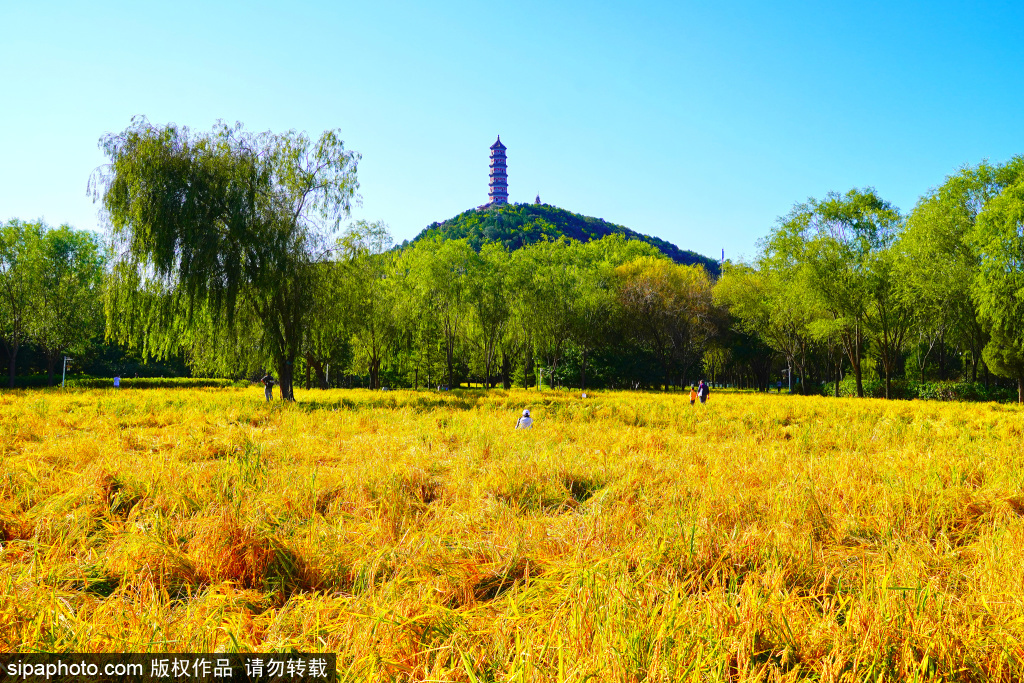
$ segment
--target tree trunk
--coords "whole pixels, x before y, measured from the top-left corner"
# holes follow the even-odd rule
[[[585,392],[586,386],[586,363],[587,349],[585,345],[582,350],[581,375],[581,392]]]
[[[858,326],[855,335],[855,374],[857,394],[858,398],[863,398],[864,394],[862,380],[861,353],[861,335],[859,325]]]
[[[501,377],[503,389],[508,390],[512,388],[511,379],[511,360],[503,350],[502,355]]]
[[[1024,404],[1024,377],[1018,377],[1017,385],[1018,391],[1018,404]]]
[[[494,360],[494,350],[493,339],[488,345],[485,351],[485,367],[484,388],[488,389],[493,388],[492,377],[492,367]]]
[[[380,388],[379,373],[381,362],[379,358],[370,359],[368,370],[369,370],[369,389],[376,390]]]
[[[940,346],[939,363],[939,377],[940,381],[946,381],[946,364],[945,362],[946,358],[944,338],[944,334],[941,334],[939,342]]]
[[[327,389],[327,378],[324,365],[317,361],[315,357],[311,354],[307,353],[304,357],[307,365],[307,389],[311,388],[310,369],[315,377],[317,386],[322,389]]]
[[[294,382],[294,358],[290,359],[286,359],[280,358],[277,361],[281,399],[285,401],[294,401],[293,380]]]
[[[19,344],[16,343],[11,346],[9,353],[9,388],[13,389],[15,386],[16,364],[16,359],[19,347]]]
[[[306,368],[305,388],[308,392],[312,387],[311,366],[307,361]]]
[[[842,363],[841,356],[837,364],[835,377],[834,394],[837,399],[840,395],[840,389],[839,385],[841,380],[841,367]]]
[[[453,374],[453,349],[454,341],[446,341],[446,354],[448,377],[448,387],[450,391],[454,387]]]
[[[54,370],[56,358],[47,354],[47,364],[48,386],[54,386]]]

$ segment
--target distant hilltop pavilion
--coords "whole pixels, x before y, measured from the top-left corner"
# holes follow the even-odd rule
[[[488,203],[477,207],[477,209],[484,209],[508,204],[508,185],[506,147],[501,141],[500,134],[490,148],[489,199]],[[541,204],[539,192],[534,204]]]
[[[490,150],[489,205],[494,206],[508,204],[508,184],[506,160],[506,148],[502,143],[499,135],[495,143],[491,145]]]

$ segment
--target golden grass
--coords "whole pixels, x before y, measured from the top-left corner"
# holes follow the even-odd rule
[[[93,651],[335,651],[342,680],[566,681],[1024,680],[1024,413],[1016,406],[885,402],[717,393],[708,405],[692,407],[683,395],[601,393],[586,401],[557,392],[300,392],[298,405],[264,404],[259,389],[1,393],[0,405],[0,650]],[[537,428],[524,432],[511,429],[523,406],[530,406]]]

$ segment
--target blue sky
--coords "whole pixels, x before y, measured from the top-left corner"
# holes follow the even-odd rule
[[[340,130],[348,147],[364,154],[359,171],[362,202],[354,217],[385,220],[398,241],[486,200],[488,148],[498,133],[508,147],[510,201],[531,201],[538,192],[546,203],[616,222],[708,255],[750,256],[773,222],[796,202],[831,191],[871,185],[906,212],[923,192],[963,164],[1004,160],[1024,150],[1024,2],[514,2],[73,3],[0,1],[0,221],[13,216],[102,230],[96,206],[86,194],[88,176],[104,159],[96,144],[101,134],[126,128],[134,114],[206,130],[219,118],[258,130]]]

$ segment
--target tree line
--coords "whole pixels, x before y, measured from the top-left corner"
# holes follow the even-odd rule
[[[78,354],[103,330],[102,297],[105,256],[97,236],[87,231],[75,230],[66,224],[54,229],[41,221],[27,222],[14,219],[0,225],[0,340],[7,362],[8,386],[14,387],[18,355],[27,344],[33,346],[43,358],[49,385],[54,383],[56,370],[63,354]]]
[[[901,382],[956,378],[1016,383],[1024,400],[1024,174],[1024,159],[960,169],[904,215],[869,187],[799,203],[773,227],[750,263],[725,263],[717,279],[700,265],[677,265],[650,244],[616,235],[585,242],[556,237],[510,250],[506,240],[447,239],[430,233],[396,247],[383,223],[347,222],[358,188],[358,154],[346,149],[336,130],[313,140],[303,133],[254,133],[220,123],[207,133],[137,119],[125,130],[100,140],[110,163],[95,172],[89,187],[110,221],[105,252],[93,239],[80,281],[59,270],[43,245],[50,235],[79,233],[37,227],[32,238],[23,222],[7,223],[0,265],[4,312],[3,338],[12,376],[19,340],[36,339],[55,359],[87,334],[102,307],[106,340],[153,360],[183,358],[195,374],[240,377],[274,371],[285,399],[293,398],[293,386],[453,386],[472,381],[482,386],[683,387],[701,378],[765,390],[786,371],[798,392],[840,391],[841,384],[864,396],[866,382],[880,379],[886,396],[896,396]],[[59,279],[84,283],[73,306],[55,302]],[[72,320],[71,310],[92,321],[55,336],[53,320]],[[20,239],[38,246],[9,248]]]
[[[834,193],[796,205],[761,243],[758,255],[751,263],[729,265],[715,289],[716,302],[728,308],[741,328],[757,335],[804,378],[832,376],[836,392],[844,365],[854,377],[857,396],[864,396],[864,368],[867,360],[884,382],[884,395],[891,398],[895,379],[924,381],[929,371],[944,380],[957,371],[964,380],[977,381],[980,371],[1015,382],[1019,401],[1024,402],[1024,157],[1019,156],[1004,164],[985,163],[961,169],[920,199],[912,211],[905,216],[871,189]]]

